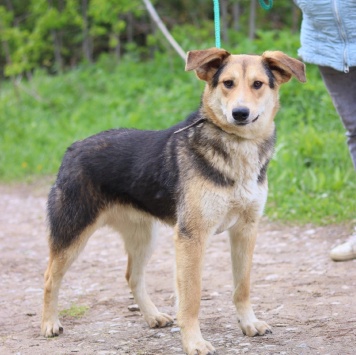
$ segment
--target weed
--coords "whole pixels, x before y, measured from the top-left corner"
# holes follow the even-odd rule
[[[76,318],[82,318],[89,308],[88,306],[82,306],[74,304],[73,303],[69,309],[65,309],[59,312],[59,315],[62,316],[68,316]]]

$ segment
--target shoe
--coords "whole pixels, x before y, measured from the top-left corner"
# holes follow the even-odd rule
[[[348,241],[344,243],[333,248],[330,253],[330,256],[333,261],[344,261],[351,260],[356,258],[356,234],[352,236],[351,236]]]

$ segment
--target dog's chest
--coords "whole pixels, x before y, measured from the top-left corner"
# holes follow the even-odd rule
[[[188,136],[188,142],[186,146],[182,145],[182,150],[187,153],[182,156],[190,158],[180,160],[180,165],[187,173],[183,175],[184,189],[186,195],[184,208],[193,209],[191,215],[197,207],[205,225],[216,231],[223,231],[234,225],[237,221],[246,220],[254,220],[262,215],[267,195],[267,188],[266,171],[268,162],[273,152],[273,144],[263,140],[259,141],[246,140],[238,138],[207,125]]]
[[[229,140],[223,141],[227,155],[228,155],[229,159],[222,160],[216,159],[216,164],[219,170],[220,169],[233,181],[234,195],[237,197],[250,198],[254,195],[258,186],[258,177],[263,163],[260,156],[258,146],[250,142],[242,142],[238,144]]]
[[[262,156],[258,145],[248,142],[244,142],[246,143],[228,147],[232,159],[231,170],[235,183],[234,188],[234,200],[252,201],[259,197],[260,193],[266,189],[265,185],[259,178],[261,174],[261,171],[266,164],[270,160],[270,155]]]
[[[218,227],[218,232],[226,230],[233,226],[239,220],[249,218],[253,219],[258,216],[262,216],[267,197],[267,184],[259,182],[259,177],[264,161],[261,161],[261,156],[256,146],[247,144],[236,146],[227,146],[226,148],[231,158],[231,163],[224,168],[226,172],[234,182],[233,186],[224,193],[225,197],[225,212],[221,216],[221,221]]]
[[[250,220],[254,220],[259,217],[262,216],[267,197],[267,189],[266,185],[259,185],[256,181],[250,180],[241,185],[235,187],[230,195],[225,195],[225,206],[221,210],[220,219],[217,225],[217,229],[216,233],[222,232],[234,226],[238,221],[244,223]]]
[[[215,225],[215,229],[217,233],[228,229],[234,225],[238,221],[249,219],[254,219],[262,215],[267,195],[267,184],[259,182],[258,178],[263,162],[261,162],[258,148],[251,144],[230,146],[227,143],[224,148],[229,157],[215,156],[211,153],[211,161],[214,161],[214,167],[231,181],[231,185],[218,185],[213,182],[202,189],[201,194],[202,199],[201,203],[202,213],[208,224]]]

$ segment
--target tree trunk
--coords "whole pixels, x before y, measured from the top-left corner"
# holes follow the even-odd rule
[[[149,16],[149,26],[151,30],[151,33],[153,37],[156,37],[157,29],[157,27],[151,16]],[[154,55],[156,50],[157,50],[157,43],[149,45],[149,57],[150,59],[154,59]],[[169,51],[170,49],[169,45],[168,44],[167,46],[165,41],[163,44]]]
[[[121,55],[121,46],[120,35],[115,35],[116,37],[117,45],[116,43],[115,50],[115,55],[117,63],[121,62],[120,61]]]
[[[12,64],[11,56],[10,51],[9,45],[7,40],[2,39],[1,42],[2,48],[5,55],[6,64]],[[3,30],[2,24],[0,19],[0,34]]]
[[[239,31],[240,29],[240,6],[239,1],[234,1],[232,5],[232,10],[233,24],[232,26],[235,31]]]
[[[55,65],[58,72],[61,73],[63,72],[63,59],[61,53],[61,42],[59,38],[58,32],[55,30],[51,30],[51,34],[54,48],[54,51]]]
[[[82,8],[83,28],[83,41],[82,46],[84,58],[90,63],[93,63],[91,40],[89,33],[89,24],[87,12],[88,8],[88,0],[82,0]]]
[[[12,64],[10,49],[7,40],[1,40],[1,43],[3,51],[5,55],[6,63],[8,65]],[[20,99],[20,94],[18,88],[16,84],[15,78],[12,74],[10,77],[10,78],[13,85],[14,92],[16,97],[19,102]],[[0,18],[0,34],[3,30],[2,24]]]
[[[228,29],[228,0],[221,0],[221,25],[222,39],[224,43],[228,43],[229,42]]]
[[[6,63],[8,64],[12,64],[10,50],[9,45],[7,40],[1,39],[1,44],[3,49],[3,53],[5,54]],[[6,7],[9,12],[13,12],[13,6],[10,0],[6,0]],[[3,24],[0,18],[0,34],[4,30]],[[17,27],[16,23],[15,25],[14,23],[15,27]]]
[[[249,39],[253,40],[255,37],[256,28],[255,24],[256,20],[256,0],[251,0],[250,4],[250,8],[249,27]]]
[[[54,29],[50,30],[53,43],[54,56],[55,62],[55,66],[58,72],[62,74],[63,66],[63,61],[61,53],[61,41],[59,37],[58,31]],[[53,7],[53,2],[52,0],[48,0],[49,7]]]
[[[127,14],[127,41],[128,43],[132,43],[133,42],[134,22],[132,11]]]
[[[296,33],[299,29],[299,20],[300,12],[298,7],[293,3],[292,6],[292,33]]]

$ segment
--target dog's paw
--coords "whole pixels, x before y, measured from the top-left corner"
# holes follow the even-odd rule
[[[63,328],[59,320],[57,319],[54,321],[42,321],[41,330],[41,334],[45,337],[53,337],[58,336],[58,335],[63,333]]]
[[[210,342],[206,341],[203,339],[200,340],[195,342],[189,342],[188,344],[184,345],[185,352],[189,355],[217,355],[217,353],[215,349],[211,344]]]
[[[265,322],[264,321],[260,321],[256,319],[255,321],[249,322],[245,322],[241,321],[240,324],[241,329],[244,334],[248,336],[252,337],[260,335],[261,336],[263,335],[272,333],[271,327]]]
[[[160,328],[172,325],[174,321],[173,318],[168,315],[164,313],[155,313],[157,314],[149,315],[144,315],[144,317],[150,328]]]

